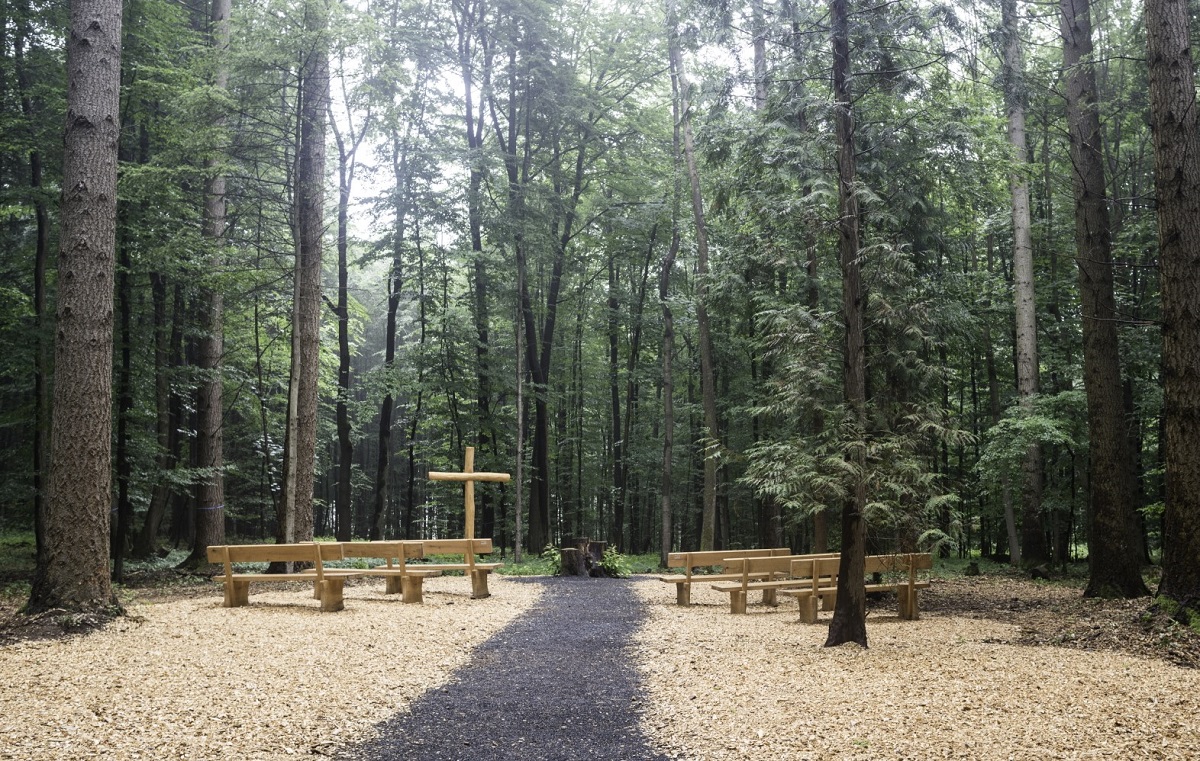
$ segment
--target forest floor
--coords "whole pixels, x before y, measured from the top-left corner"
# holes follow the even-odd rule
[[[898,620],[893,597],[870,602],[868,621],[869,648],[822,648],[830,613],[815,626],[800,623],[794,606],[751,606],[746,617],[728,614],[728,596],[697,585],[690,608],[674,606],[674,587],[642,575],[633,583],[644,617],[629,651],[643,683],[634,710],[654,752],[676,759],[775,758],[1193,758],[1200,741],[1200,634],[1150,609],[1150,600],[1084,600],[1078,580],[1035,581],[1011,573],[978,576],[935,575],[932,588],[921,595],[921,620]],[[403,712],[481,657],[477,647],[533,615],[544,586],[493,577],[491,599],[471,600],[461,576],[428,580],[425,606],[406,606],[384,596],[378,579],[347,584],[345,611],[322,615],[303,584],[252,586],[249,608],[223,609],[219,586],[206,579],[158,571],[135,575],[120,593],[129,614],[99,627],[61,614],[20,615],[27,580],[0,577],[0,662],[0,759],[39,761],[93,758],[192,759],[275,759],[331,756],[378,735],[382,722]],[[584,689],[566,674],[562,689]]]

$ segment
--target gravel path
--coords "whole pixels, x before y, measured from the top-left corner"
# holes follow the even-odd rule
[[[638,715],[644,699],[629,647],[646,611],[628,581],[605,579],[550,578],[524,581],[546,586],[538,605],[481,645],[471,663],[458,671],[446,686],[431,691],[412,704],[411,710],[377,726],[380,736],[366,744],[342,752],[340,759],[448,761],[462,759],[541,761],[582,758],[621,759],[625,761],[665,761],[666,757],[652,752],[638,727]]]

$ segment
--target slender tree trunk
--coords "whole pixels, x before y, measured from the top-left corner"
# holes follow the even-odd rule
[[[607,325],[610,404],[610,421],[613,513],[608,539],[621,552],[625,551],[624,527],[625,521],[623,458],[624,450],[622,435],[619,378],[619,303],[617,296],[617,272],[614,255],[610,255],[608,261],[608,280]]]
[[[124,564],[132,516],[129,488],[132,471],[129,449],[129,418],[133,408],[131,331],[132,289],[130,278],[131,259],[127,245],[120,245],[120,260],[117,275],[117,291],[120,332],[120,361],[117,373],[116,451],[115,458],[117,483],[116,520],[110,541],[110,553],[113,563],[112,579],[116,584],[124,583]]]
[[[696,314],[700,359],[701,394],[705,425],[704,446],[704,479],[700,550],[705,551],[714,549],[717,515],[718,448],[720,437],[716,401],[715,372],[707,306],[708,244],[703,198],[695,155],[690,120],[689,85],[685,75],[678,37],[675,7],[672,1],[668,19],[669,54],[679,85],[680,115],[683,152],[689,181],[695,228],[697,253]]]
[[[196,437],[197,463],[203,473],[196,489],[195,537],[191,555],[182,565],[198,566],[207,563],[207,546],[224,544],[225,526],[223,463],[223,295],[219,287],[205,284],[200,291],[201,333],[198,349],[200,381],[197,391],[197,411],[199,424]],[[213,173],[208,182],[205,203],[204,237],[211,248],[210,260],[213,271],[218,272],[223,268],[226,233],[226,181],[217,157],[210,157],[206,162],[206,169]],[[226,53],[230,43],[231,0],[212,0],[212,33],[219,63],[214,81],[215,89],[224,90],[228,87],[229,69]]]
[[[117,164],[121,51],[121,4],[115,0],[72,0],[67,44],[68,108],[63,165],[60,248],[58,263],[58,309],[49,498],[46,507],[46,545],[35,573],[28,610],[37,611],[58,608],[81,611],[112,610],[117,604],[111,589],[108,554],[111,489],[111,444],[113,316]]]
[[[849,28],[847,0],[831,0],[834,114],[838,151],[837,157],[839,198],[839,247],[843,286],[844,350],[844,398],[856,436],[865,442],[856,445],[849,468],[854,472],[852,489],[842,507],[842,543],[836,604],[825,646],[837,646],[851,641],[867,647],[864,576],[865,572],[865,531],[866,481],[865,466],[866,410],[865,317],[866,297],[861,278],[856,168],[854,144],[855,128],[850,87]]]
[[[990,418],[993,426],[999,424],[1002,414],[1000,398],[1000,388],[991,335],[991,320],[985,317],[983,324],[983,344],[985,351],[985,364],[988,381]],[[1002,475],[1001,498],[1011,565],[1018,568],[1021,564],[1021,551],[1015,515],[1011,484],[1008,475]],[[993,266],[993,248],[994,240],[989,234],[987,268],[990,276]],[[983,304],[985,315],[992,305],[988,298]]]
[[[300,143],[297,155],[296,218],[298,244],[296,257],[291,386],[289,394],[292,400],[285,470],[289,502],[282,522],[284,542],[312,540],[319,365],[323,216],[326,117],[330,95],[327,41],[328,9],[325,0],[308,0],[305,4],[305,27],[313,36],[313,48],[306,51],[300,77],[301,81],[299,113]]]
[[[156,469],[159,475],[151,496],[143,524],[134,542],[133,557],[144,559],[149,558],[154,554],[160,525],[172,492],[168,475],[175,467],[175,425],[172,413],[170,377],[169,373],[171,328],[167,315],[167,283],[161,273],[154,272],[150,274],[154,328],[156,436],[158,451],[156,458]]]
[[[48,337],[51,323],[47,315],[46,273],[50,254],[50,229],[48,208],[43,187],[42,153],[36,149],[29,152],[30,189],[36,224],[33,282],[33,304],[35,321],[34,384],[34,428],[32,432],[32,494],[37,565],[44,563],[46,506],[45,486],[49,469],[48,444],[50,428],[50,386],[52,345]],[[25,46],[31,33],[26,22],[18,25],[13,41],[17,80],[23,117],[31,124],[40,115],[31,92],[32,88],[25,60]],[[33,14],[26,10],[28,19]]]
[[[1181,621],[1200,614],[1200,484],[1200,323],[1195,316],[1200,312],[1200,188],[1200,139],[1197,135],[1196,100],[1188,4],[1182,0],[1149,0],[1145,3],[1152,131],[1155,152],[1163,332],[1164,427],[1166,494],[1163,527],[1163,575],[1157,594],[1185,607],[1178,615]]]
[[[458,6],[458,48],[464,91],[464,130],[466,146],[470,154],[470,171],[467,202],[468,224],[472,254],[473,317],[476,335],[476,446],[481,456],[490,451],[495,456],[495,428],[492,424],[491,401],[492,397],[490,357],[489,278],[483,251],[482,235],[484,206],[482,187],[484,164],[482,155],[484,127],[486,123],[482,92],[477,110],[474,97],[476,41],[486,13],[485,3],[467,1]],[[495,532],[494,510],[489,492],[485,491],[482,497],[480,530],[482,536],[492,536]],[[490,80],[490,53],[485,52],[483,64],[485,90]]]
[[[671,272],[674,267],[680,243],[677,220],[673,219],[672,239],[661,265],[659,281],[659,299],[663,313],[662,364],[662,412],[663,442],[660,483],[661,499],[661,524],[660,567],[667,568],[667,556],[673,548],[672,506],[674,409],[673,404],[674,385],[673,372],[674,337],[673,316],[669,301]]]
[[[338,152],[338,185],[339,189],[337,213],[338,294],[334,309],[338,322],[338,392],[335,415],[338,444],[336,500],[336,539],[344,542],[352,539],[353,510],[352,495],[353,443],[349,411],[349,402],[351,395],[351,359],[349,335],[348,240],[348,217],[356,166],[357,151],[370,127],[371,113],[367,113],[359,129],[354,129],[353,114],[348,112],[349,134],[344,137],[331,108],[328,115]],[[345,81],[343,72],[343,89]]]
[[[1028,180],[1018,168],[1010,176],[1014,238],[1014,263],[1018,391],[1025,411],[1032,412],[1033,399],[1038,391],[1037,328]],[[1001,0],[1004,40],[1003,82],[1008,121],[1008,136],[1015,164],[1019,167],[1027,162],[1026,132],[1025,128],[1026,100],[1022,56],[1015,0]],[[1032,443],[1027,451],[1023,463],[1022,502],[1022,561],[1027,565],[1038,565],[1049,560],[1041,514],[1042,460],[1040,443]]]
[[[1140,554],[1136,535],[1129,531],[1134,524],[1134,474],[1125,415],[1116,322],[1111,243],[1096,87],[1092,61],[1091,22],[1088,0],[1061,0],[1064,66],[1067,70],[1066,100],[1074,185],[1078,277],[1083,314],[1084,374],[1088,408],[1090,476],[1089,583],[1084,596],[1105,597],[1135,597],[1148,594],[1140,573]]]

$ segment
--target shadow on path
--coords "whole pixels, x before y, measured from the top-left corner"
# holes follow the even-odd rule
[[[410,711],[381,723],[379,739],[344,751],[339,758],[375,761],[453,761],[552,761],[583,758],[628,761],[666,761],[667,757],[651,751],[638,727],[638,713],[642,698],[635,669],[626,648],[643,615],[641,604],[627,581],[609,579],[555,578],[516,580],[546,585],[539,604],[480,646],[472,662],[457,672],[449,683],[414,702]]]

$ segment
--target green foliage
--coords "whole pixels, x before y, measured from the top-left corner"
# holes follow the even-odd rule
[[[600,564],[606,576],[613,578],[627,578],[632,572],[629,558],[622,554],[612,547],[606,547]]]

